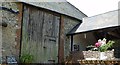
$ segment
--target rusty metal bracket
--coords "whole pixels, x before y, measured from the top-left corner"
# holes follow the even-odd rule
[[[4,7],[0,6],[0,10],[3,10],[8,11],[14,14],[19,14],[19,11],[16,11],[11,8]]]

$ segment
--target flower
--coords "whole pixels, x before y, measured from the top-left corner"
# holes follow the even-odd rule
[[[95,42],[95,46],[98,47],[104,46],[106,43],[106,39],[104,37],[102,41],[100,38],[96,44]]]
[[[98,42],[96,43],[95,44],[96,47],[100,47],[101,44]]]
[[[102,43],[101,39],[100,38],[97,43],[95,43],[96,48],[97,47],[100,47]]]

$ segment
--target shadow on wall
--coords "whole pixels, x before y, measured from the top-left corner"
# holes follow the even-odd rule
[[[74,40],[73,45],[79,45],[79,51],[85,51],[86,50],[86,46],[95,44],[96,40],[94,34],[93,36],[93,32],[87,32],[89,33],[79,34],[74,35],[73,42]]]

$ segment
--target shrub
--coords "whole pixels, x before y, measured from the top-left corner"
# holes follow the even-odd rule
[[[23,63],[32,63],[33,59],[33,55],[27,54],[23,54],[20,58],[20,62]]]

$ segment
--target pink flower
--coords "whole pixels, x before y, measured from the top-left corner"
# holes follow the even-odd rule
[[[96,43],[95,44],[96,47],[100,47],[101,45],[102,44],[98,42]]]

